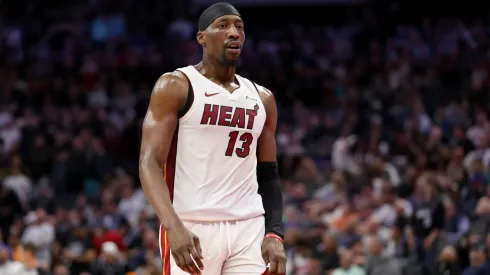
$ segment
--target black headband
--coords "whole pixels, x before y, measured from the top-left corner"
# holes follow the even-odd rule
[[[241,16],[234,6],[230,4],[226,3],[216,3],[208,8],[203,12],[199,18],[198,26],[199,30],[199,31],[203,31],[214,21],[218,18],[227,15],[235,15],[241,17]]]

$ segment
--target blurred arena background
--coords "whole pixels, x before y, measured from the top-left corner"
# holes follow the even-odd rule
[[[424,275],[489,274],[490,230],[490,103],[490,3],[482,2],[324,0],[233,0],[245,19],[247,38],[239,73],[273,90],[278,102],[279,118],[277,138],[285,202],[284,220],[289,275]],[[158,223],[139,186],[138,163],[141,125],[153,84],[161,74],[200,60],[201,50],[195,39],[197,16],[212,0],[151,0],[59,1],[13,0],[0,2],[0,179],[0,275],[161,274],[157,229]]]

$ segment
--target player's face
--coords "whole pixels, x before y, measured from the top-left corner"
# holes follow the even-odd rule
[[[217,18],[204,32],[198,34],[198,40],[206,49],[206,53],[211,55],[227,66],[237,66],[245,39],[244,24],[240,17],[233,15],[228,15]]]

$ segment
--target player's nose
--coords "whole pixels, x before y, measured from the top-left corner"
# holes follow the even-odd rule
[[[235,26],[231,26],[229,29],[228,33],[228,37],[229,39],[233,39],[235,40],[239,39],[239,35],[238,31]]]

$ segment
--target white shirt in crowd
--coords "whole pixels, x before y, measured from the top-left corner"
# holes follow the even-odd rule
[[[0,274],[5,275],[19,275],[24,273],[22,273],[24,270],[24,266],[19,262],[9,261],[4,264],[0,265]]]
[[[0,134],[0,138],[3,142],[3,148],[1,148],[3,152],[7,153],[11,152],[14,147],[20,140],[21,136],[21,132],[19,127],[15,125],[11,125],[6,127],[1,128]]]
[[[30,198],[32,189],[32,185],[31,181],[26,175],[22,174],[17,174],[19,175],[10,175],[5,178],[3,183],[4,187],[5,187],[15,192],[18,197],[23,205],[27,204]]]
[[[39,275],[39,272],[35,269],[27,269],[22,263],[15,261],[9,261],[4,264],[0,266],[0,275]]]
[[[403,209],[403,215],[407,218],[412,216],[413,210],[412,205],[408,201],[401,199],[397,199],[394,205],[388,204],[384,204],[376,209],[372,216],[377,222],[381,224],[389,227],[393,226],[396,222],[398,216],[397,213],[396,207],[399,207]]]
[[[138,222],[138,218],[141,211],[146,211],[146,208],[148,205],[146,198],[142,189],[137,189],[129,198],[125,198],[120,200],[118,207],[118,212],[125,217],[132,227],[136,226]]]
[[[24,232],[21,239],[21,243],[30,243],[34,245],[39,248],[39,250],[36,255],[39,260],[44,262],[47,264],[51,264],[51,246],[54,241],[55,237],[55,229],[53,225],[47,222],[43,223],[37,224],[32,224],[27,227]]]
[[[465,157],[463,161],[463,165],[466,170],[470,173],[472,172],[472,164],[474,160],[481,160],[483,165],[483,167],[488,167],[490,164],[490,149],[486,148],[487,149],[479,149],[469,152]]]

